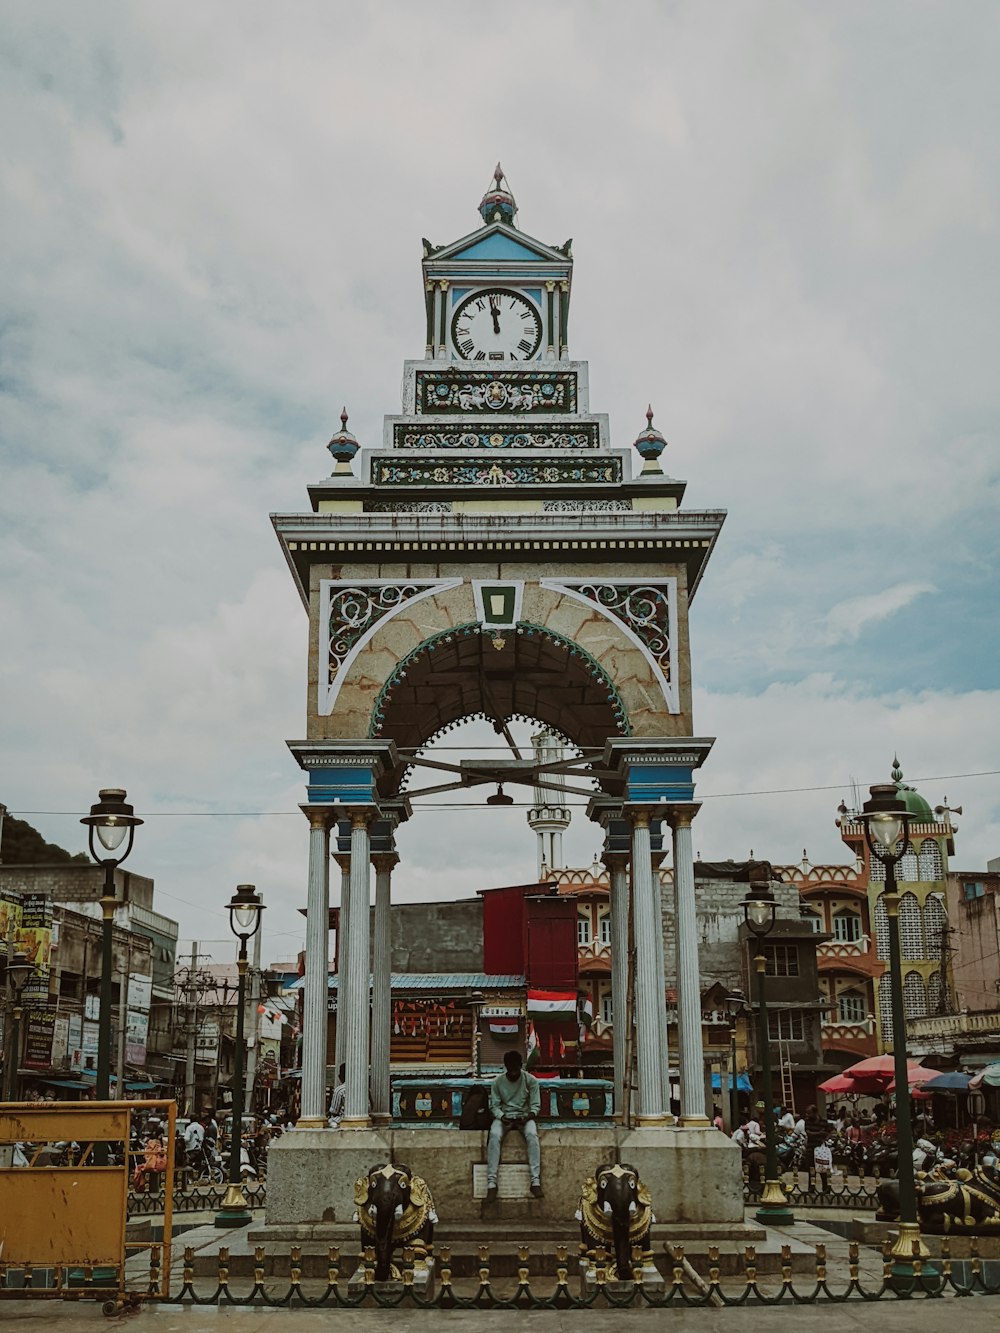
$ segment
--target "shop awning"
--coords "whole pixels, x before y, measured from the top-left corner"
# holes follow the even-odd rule
[[[745,1072],[740,1072],[737,1076],[736,1086],[738,1091],[753,1092],[752,1084],[748,1076]],[[713,1091],[717,1091],[721,1090],[721,1076],[717,1073],[712,1073],[712,1087]],[[732,1085],[732,1079],[730,1075],[727,1079],[727,1086],[731,1091]]]
[[[64,1078],[47,1078],[43,1077],[39,1080],[48,1086],[52,1086],[77,1090],[90,1090],[93,1085],[86,1081],[80,1079]]]

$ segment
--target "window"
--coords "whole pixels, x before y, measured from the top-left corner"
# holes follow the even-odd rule
[[[765,974],[769,976],[799,976],[798,948],[794,945],[772,944],[764,944],[763,951],[765,962]]]
[[[967,881],[963,883],[963,896],[966,901],[972,901],[983,898],[985,894],[985,886],[983,882],[973,881]]]
[[[896,867],[896,874],[897,882],[916,882],[919,878],[918,858],[911,842],[907,842],[904,852]]]
[[[589,916],[578,915],[578,945],[582,947],[589,945],[592,939],[591,930],[591,922]]]
[[[917,972],[911,971],[904,977],[904,1012],[907,1019],[923,1017],[927,1014],[927,990],[922,976]]]
[[[603,993],[600,1000],[600,1015],[603,1022],[609,1024],[613,1024],[613,1016],[612,995],[610,991]]]
[[[834,919],[834,937],[839,942],[857,942],[861,937],[861,919],[858,914],[848,911],[842,911],[835,914]]]
[[[880,894],[876,900],[875,911],[875,928],[877,953],[880,960],[888,960],[889,952],[888,920],[884,894]]]
[[[601,944],[610,946],[611,942],[611,920],[610,913],[605,913],[599,917],[599,940]]]
[[[912,961],[923,959],[926,955],[924,951],[923,926],[922,916],[916,896],[911,891],[900,896],[898,921],[899,927],[901,954],[902,959]]]
[[[868,1006],[865,996],[856,990],[847,990],[837,995],[837,1014],[840,1022],[853,1024],[862,1023],[866,1020],[868,1013]]]
[[[772,1041],[784,1041],[801,1042],[805,1040],[805,1028],[803,1015],[800,1011],[786,1010],[773,1010],[768,1012],[768,1028],[769,1036]]]
[[[932,892],[927,898],[924,907],[924,925],[926,948],[925,956],[929,959],[940,960],[942,955],[942,944],[944,935],[948,928],[947,917],[942,895]]]
[[[934,838],[927,838],[921,843],[918,857],[919,865],[919,875],[921,881],[938,881],[944,878],[943,860],[939,844]]]
[[[891,988],[887,974],[879,984],[878,995],[880,1033],[883,1043],[891,1045],[893,1038]]]
[[[823,920],[819,914],[810,909],[802,911],[802,920],[816,933],[822,932],[824,928]]]

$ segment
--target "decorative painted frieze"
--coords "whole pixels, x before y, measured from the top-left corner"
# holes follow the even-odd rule
[[[672,673],[672,646],[676,631],[677,617],[676,579],[670,578],[651,580],[635,580],[555,579],[543,578],[540,585],[597,609],[620,628],[640,649],[650,664],[663,692],[670,713],[679,712],[678,684]]]
[[[590,512],[630,512],[632,508],[631,500],[619,499],[584,498],[569,500],[543,500],[543,512],[549,513]]]
[[[439,370],[417,370],[416,375],[416,413],[442,415],[484,410],[510,412],[573,413],[577,411],[577,372],[564,370],[514,371],[486,370],[478,371],[462,368],[450,368]]]
[[[451,513],[453,507],[450,501],[439,502],[429,501],[374,501],[365,503],[363,511],[371,513],[412,513],[435,514]]]
[[[320,675],[318,709],[321,715],[331,713],[342,683],[352,662],[377,629],[405,606],[462,583],[462,578],[452,578],[413,581],[385,580],[348,581],[344,580],[323,580],[321,584],[320,625],[326,632],[325,671]]]
[[[600,433],[597,421],[575,424],[571,430],[554,423],[546,423],[526,429],[511,429],[509,425],[465,428],[459,430],[421,429],[409,424],[393,424],[393,447],[397,449],[504,449],[571,450],[596,449],[600,447]]]
[[[445,485],[476,486],[557,485],[577,483],[619,483],[622,479],[621,459],[604,457],[599,460],[572,460],[496,462],[489,466],[484,463],[459,460],[413,458],[405,461],[376,457],[372,465],[372,479],[376,485],[397,486]]]

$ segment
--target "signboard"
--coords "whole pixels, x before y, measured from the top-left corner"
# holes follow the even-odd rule
[[[152,979],[148,976],[134,974],[129,977],[127,992],[127,1005],[129,1010],[136,1011],[148,1011],[151,1006],[151,995]]]
[[[523,1006],[517,1003],[509,1004],[493,1004],[481,1007],[481,1013],[484,1018],[514,1018],[519,1017],[524,1013]]]
[[[22,898],[20,927],[17,933],[15,947],[23,951],[37,970],[27,983],[23,992],[23,996],[26,1007],[31,1007],[33,1001],[47,1003],[48,996],[52,933],[52,902],[43,895],[31,894]]]
[[[85,1057],[90,1056],[96,1057],[99,1047],[99,1025],[95,1022],[84,1021],[83,1025],[82,1042],[82,1050]]]
[[[89,994],[84,997],[84,1015],[85,1019],[95,1022],[99,1020],[100,1010],[100,999],[98,995],[91,995]]]
[[[51,1057],[52,1067],[64,1068],[68,1060],[69,1042],[69,1029],[70,1021],[66,1015],[56,1016],[54,1023]]]
[[[197,1062],[215,1064],[218,1060],[220,1028],[217,1021],[205,1021],[200,1023],[196,1033],[195,1056]]]
[[[71,1014],[68,1018],[68,1045],[71,1050],[82,1046],[82,1017],[78,1014]]]
[[[134,1065],[141,1066],[145,1065],[148,1030],[148,1011],[130,1009],[127,1011],[125,1041],[125,1058],[127,1062]]]
[[[12,933],[16,943],[21,923],[21,899],[19,895],[0,890],[0,955],[5,956],[7,951],[7,942]]]
[[[23,1061],[23,1067],[33,1069],[48,1070],[52,1063],[52,1052],[55,1017],[55,1011],[44,1009],[35,1009],[28,1012]]]

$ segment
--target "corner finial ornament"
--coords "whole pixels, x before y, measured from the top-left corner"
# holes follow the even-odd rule
[[[644,461],[642,474],[662,474],[662,469],[659,459],[668,443],[662,434],[653,424],[653,408],[648,404],[646,414],[647,425],[645,430],[641,432],[634,442],[634,446]]]
[[[334,475],[353,475],[351,465],[353,459],[360,447],[359,443],[353,434],[347,429],[348,415],[346,405],[340,414],[341,430],[333,435],[327,446],[336,463]]]

